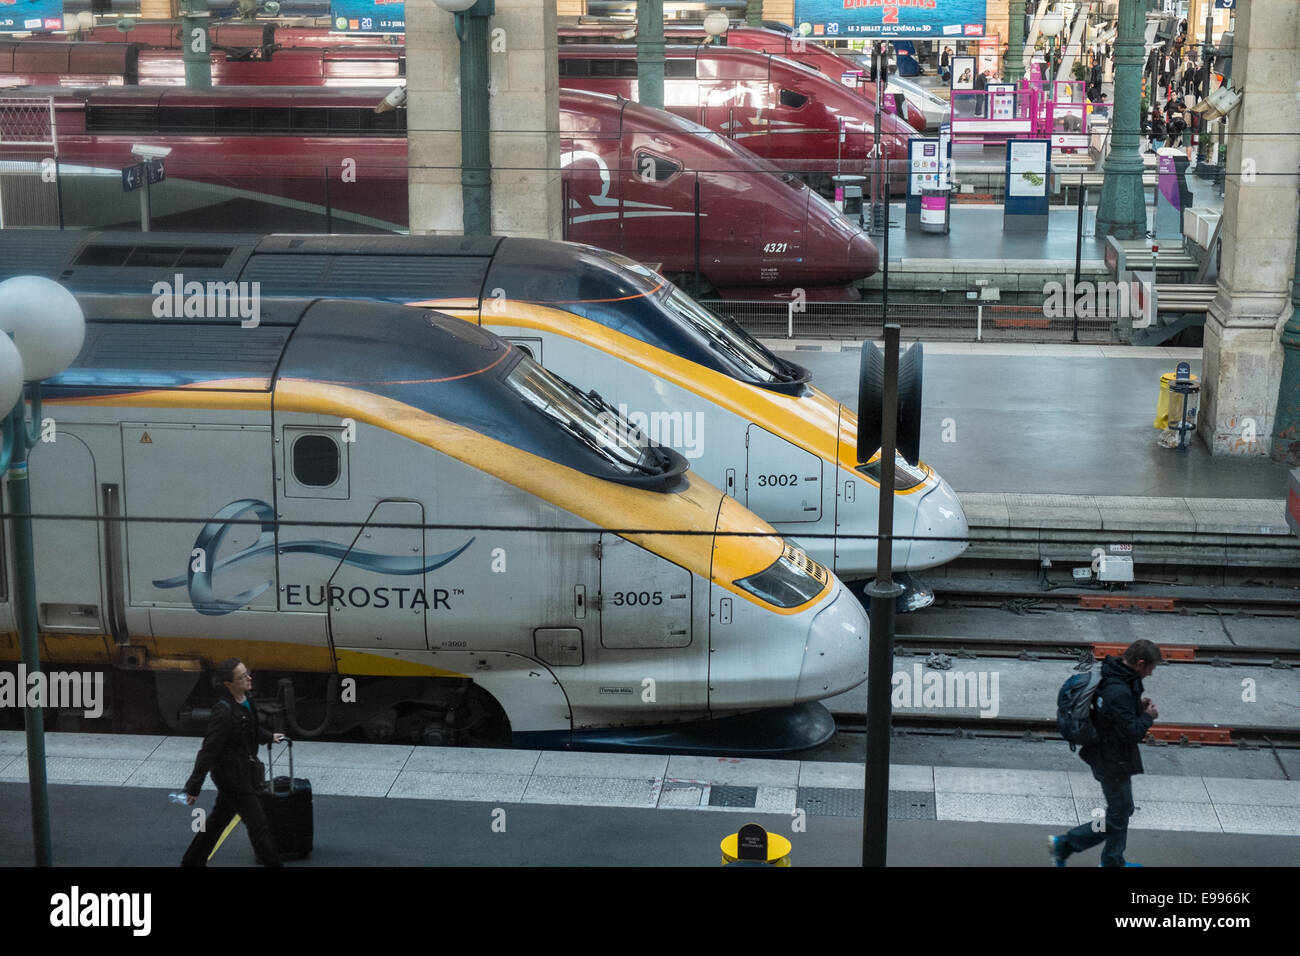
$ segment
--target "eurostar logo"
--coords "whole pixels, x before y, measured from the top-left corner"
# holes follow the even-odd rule
[[[152,582],[156,588],[168,589],[186,586],[192,604],[199,613],[214,616],[227,614],[242,608],[266,591],[273,584],[271,580],[227,598],[219,598],[214,595],[213,576],[218,571],[266,554],[306,553],[327,557],[379,574],[405,576],[420,575],[442,568],[465,552],[477,540],[473,537],[456,549],[426,558],[420,556],[375,554],[324,540],[275,543],[275,512],[269,504],[257,499],[241,499],[225,506],[202,528],[195,540],[194,549],[203,559],[192,562],[186,574]],[[262,522],[258,541],[243,550],[217,560],[216,555],[233,522],[250,511]]]

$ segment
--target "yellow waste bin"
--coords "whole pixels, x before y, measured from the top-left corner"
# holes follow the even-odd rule
[[[786,867],[792,866],[789,855],[792,848],[792,842],[780,835],[769,831],[767,835],[767,865]],[[721,842],[722,860],[723,865],[734,863],[738,861],[738,833],[733,833],[724,838]]]
[[[1161,374],[1160,389],[1154,427],[1159,430],[1168,429],[1172,423],[1176,424],[1181,421],[1183,408],[1184,396],[1171,391],[1170,385],[1176,380],[1176,372],[1170,372]],[[1198,377],[1194,374],[1190,374],[1190,382],[1198,382]],[[1194,403],[1189,403],[1189,410],[1194,407]]]

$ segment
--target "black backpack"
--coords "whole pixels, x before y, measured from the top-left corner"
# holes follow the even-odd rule
[[[1095,745],[1101,740],[1091,715],[1102,678],[1099,672],[1091,670],[1073,675],[1064,682],[1058,693],[1057,723],[1062,737],[1069,743],[1072,752],[1079,745]]]

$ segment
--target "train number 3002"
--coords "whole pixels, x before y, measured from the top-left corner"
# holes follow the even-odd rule
[[[770,474],[764,475],[760,474],[758,477],[758,487],[795,486],[798,482],[797,474]]]
[[[763,248],[763,253],[779,253],[786,252],[788,248],[788,243],[782,242],[772,242],[764,244]]]
[[[663,595],[661,591],[650,592],[644,591],[634,591],[622,592],[614,592],[612,603],[616,606],[655,606],[663,604]]]

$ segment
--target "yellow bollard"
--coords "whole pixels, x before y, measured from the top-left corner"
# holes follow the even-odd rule
[[[792,842],[778,834],[766,832],[756,824],[747,824],[741,832],[730,834],[721,841],[722,865],[734,864],[740,860],[739,841],[741,834],[750,828],[762,834],[766,844],[766,863],[771,866],[786,867],[792,866],[789,856],[792,848]]]

